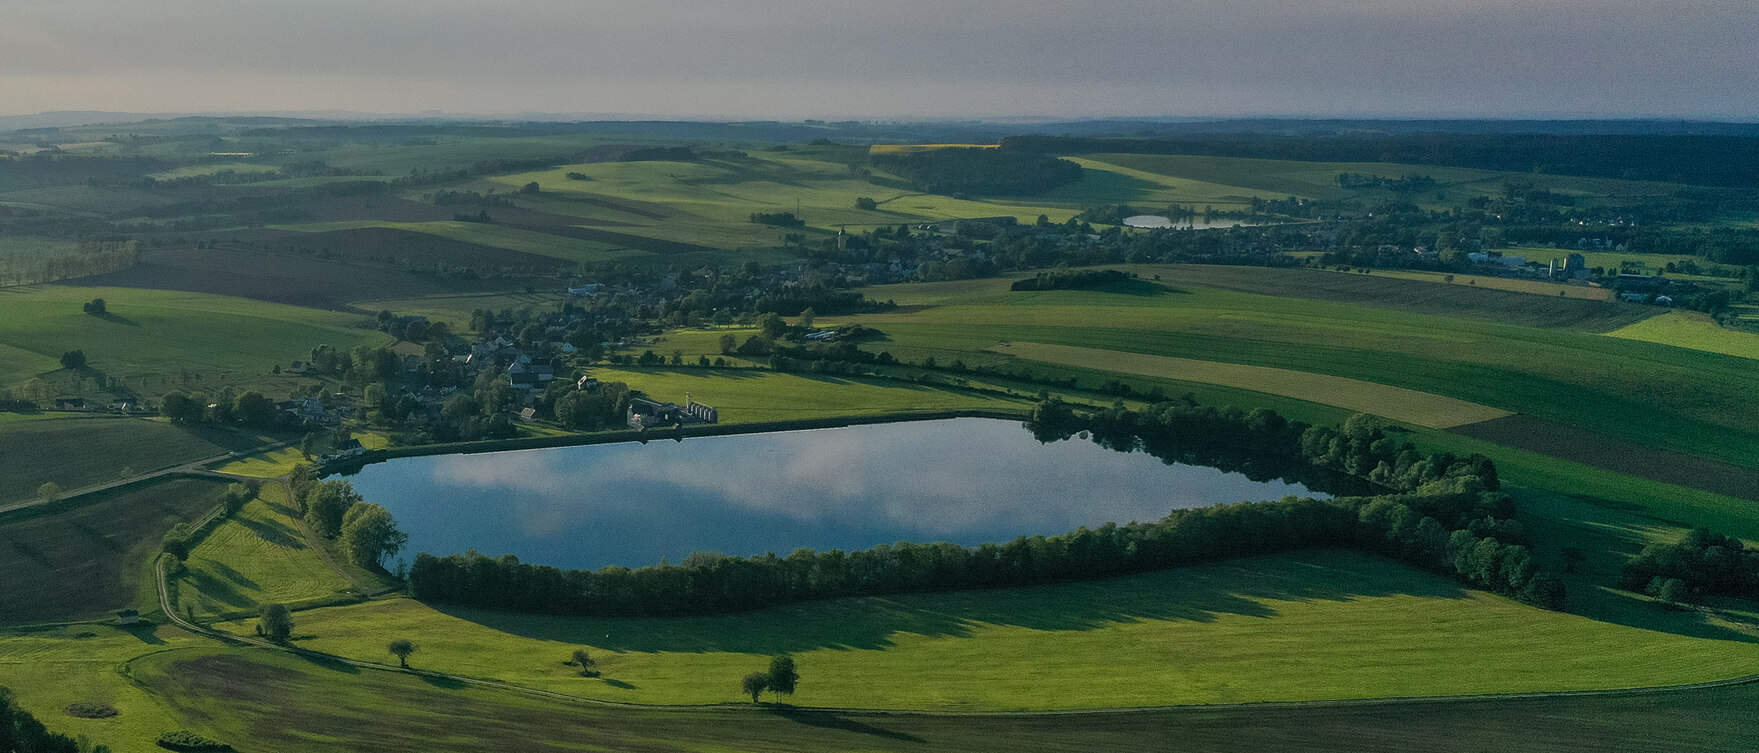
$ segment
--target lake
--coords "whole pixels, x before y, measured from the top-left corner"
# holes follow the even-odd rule
[[[1079,439],[1041,445],[1018,421],[966,418],[810,430],[476,454],[400,458],[366,466],[349,478],[367,500],[388,507],[411,538],[405,556],[424,551],[442,556],[474,548],[488,555],[515,554],[524,561],[570,568],[676,563],[695,549],[735,555],[786,554],[799,547],[853,550],[899,541],[1001,542],[1022,535],[1063,533],[1084,525],[1159,519],[1173,509],[1314,494],[1301,485],[1282,481],[1258,482],[1213,468],[1165,463],[1145,453],[1119,453]]]

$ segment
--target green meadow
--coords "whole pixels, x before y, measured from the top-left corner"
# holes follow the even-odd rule
[[[16,388],[38,377],[66,393],[95,392],[94,379],[101,375],[140,395],[153,396],[198,385],[181,379],[185,370],[201,379],[200,385],[254,387],[279,398],[295,382],[291,376],[271,376],[272,367],[307,358],[311,349],[321,343],[341,348],[389,342],[378,331],[356,327],[362,316],[229,297],[169,291],[46,285],[0,290],[0,307],[7,313],[0,321],[0,384]],[[86,371],[63,370],[58,361],[63,352],[83,349],[89,361]],[[109,314],[100,317],[83,313],[81,305],[95,298],[105,298]]]
[[[1690,312],[1671,312],[1666,314],[1629,325],[1606,334],[1610,336],[1751,359],[1759,359],[1759,334],[1729,329],[1718,325],[1706,316]]]
[[[1669,632],[1665,623],[1638,629],[1527,607],[1369,556],[1344,552],[1317,551],[1277,557],[1249,558],[1096,582],[1041,587],[814,602],[728,616],[644,620],[540,617],[428,606],[408,599],[300,612],[298,645],[352,658],[380,660],[390,639],[409,638],[422,646],[414,666],[595,698],[647,704],[707,704],[739,701],[738,678],[780,653],[793,653],[804,679],[790,702],[807,706],[992,710],[1114,707],[1613,688],[1686,683],[1759,672],[1758,636],[1729,629],[1710,639]],[[576,646],[589,649],[604,676],[586,679],[562,663]],[[252,632],[251,620],[221,625],[234,632]]]
[[[596,368],[590,374],[604,382],[624,382],[658,400],[683,404],[686,395],[719,409],[723,423],[753,423],[773,421],[987,409],[1025,411],[1034,403],[1025,394],[1013,397],[875,378],[780,373],[751,369],[684,369]]]

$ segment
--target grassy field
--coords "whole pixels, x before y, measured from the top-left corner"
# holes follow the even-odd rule
[[[247,455],[210,466],[213,470],[229,474],[264,479],[278,478],[291,472],[298,464],[308,462],[298,447],[283,447],[278,449]]]
[[[161,420],[54,413],[37,414],[1,414],[18,420],[0,421],[0,458],[4,458],[5,473],[0,475],[0,504],[34,498],[39,485],[51,481],[67,491],[94,484],[117,480],[126,467],[137,474],[258,446],[270,440],[252,433],[213,427],[180,427]]]
[[[658,400],[682,403],[687,394],[720,410],[721,423],[749,423],[781,420],[973,409],[1027,410],[1032,404],[1025,396],[1013,399],[951,389],[869,378],[784,374],[758,370],[625,369],[605,368],[592,370],[592,375],[604,382],[624,382]]]
[[[126,673],[128,661],[163,651],[181,653],[214,645],[209,640],[197,638],[179,630],[148,625],[126,629],[110,624],[78,624],[58,628],[23,632],[0,632],[0,686],[12,689],[19,704],[54,731],[108,745],[118,753],[161,751],[152,741],[161,733],[181,728],[185,724],[155,695],[130,681]],[[63,710],[72,703],[95,703],[114,707],[120,714],[110,718],[86,719],[69,716]]]
[[[211,479],[177,478],[144,482],[139,486],[103,492],[51,505],[0,515],[0,571],[8,574],[0,583],[0,620],[7,624],[30,624],[101,617],[121,608],[135,606],[151,612],[146,562],[158,551],[163,534],[176,523],[196,520],[217,506],[224,482]]]
[[[1241,708],[1070,716],[978,717],[792,711],[786,708],[659,711],[579,706],[404,676],[360,671],[263,653],[167,651],[130,663],[131,674],[164,701],[165,708],[200,730],[244,749],[322,751],[369,750],[390,751],[618,750],[663,751],[1140,751],[1148,741],[1176,741],[1195,750],[1241,752],[1293,747],[1314,751],[1587,751],[1613,749],[1640,751],[1738,751],[1752,748],[1759,736],[1744,717],[1759,696],[1752,686],[1613,698],[1572,698],[1336,708]]]
[[[1193,382],[1212,383],[1295,398],[1431,428],[1444,428],[1511,415],[1509,412],[1438,395],[1352,379],[1281,369],[1037,343],[1013,342],[996,345],[992,350],[1025,360],[1095,368],[1113,372]]]
[[[887,339],[864,346],[913,360],[928,352],[944,363],[961,353],[968,363],[1003,362],[991,349],[1005,342],[1030,342],[1283,369],[1349,378],[1444,396],[1586,428],[1631,441],[1750,466],[1759,455],[1759,413],[1748,398],[1759,382],[1745,359],[1591,334],[1629,324],[1624,306],[1364,276],[1371,296],[1360,302],[1331,301],[1354,276],[1290,270],[1257,283],[1284,287],[1284,297],[1255,292],[1225,269],[1141,268],[1162,281],[1141,280],[1113,291],[1008,292],[1006,280],[890,286],[869,293],[898,301],[901,310],[854,318],[882,331]],[[1507,321],[1494,321],[1496,308],[1508,302]],[[1463,315],[1436,315],[1452,307]]]
[[[307,542],[283,485],[269,483],[262,488],[261,498],[248,503],[239,513],[220,524],[190,553],[185,572],[174,579],[180,613],[203,617],[252,611],[267,603],[295,603],[327,599],[349,590],[352,586],[325,564]]]
[[[1720,326],[1704,315],[1692,312],[1670,312],[1606,333],[1610,336],[1759,360],[1759,334],[1728,329]]]
[[[1091,583],[807,603],[736,615],[661,620],[556,618],[430,607],[408,599],[312,610],[296,615],[301,646],[358,658],[381,658],[386,642],[403,636],[423,645],[414,665],[616,701],[697,704],[737,701],[739,677],[780,652],[794,653],[804,679],[793,703],[837,707],[974,709],[1069,708],[1606,688],[1689,682],[1759,672],[1758,635],[1726,628],[1712,639],[1670,633],[1665,621],[1639,629],[1533,609],[1369,556],[1323,551],[1231,561]],[[583,679],[561,663],[575,646],[589,647],[605,676]],[[223,628],[249,633],[255,621],[223,624]]]
[[[39,377],[72,393],[83,382],[86,394],[95,393],[94,380],[100,376],[117,381],[137,394],[151,396],[186,387],[180,376],[186,369],[203,380],[186,386],[218,387],[225,384],[260,389],[279,398],[297,381],[292,376],[270,376],[271,367],[307,357],[311,348],[324,343],[340,348],[389,342],[388,337],[374,330],[358,328],[359,316],[211,295],[135,289],[47,286],[0,291],[0,307],[7,313],[0,321],[0,384],[15,386]],[[63,351],[82,349],[89,359],[87,370],[73,373],[60,367],[58,360]],[[84,315],[80,305],[96,297],[107,300],[109,316]]]

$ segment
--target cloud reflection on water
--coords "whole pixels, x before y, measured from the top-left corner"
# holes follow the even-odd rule
[[[445,553],[471,546],[492,554],[510,550],[525,559],[563,566],[640,565],[706,548],[741,555],[797,548],[856,548],[899,540],[947,540],[970,545],[1036,533],[1055,534],[1083,525],[1160,518],[1170,509],[1308,493],[1297,485],[1257,482],[1209,468],[1168,465],[1141,453],[1117,453],[1080,440],[1042,446],[1014,422],[963,419],[769,434],[396,460],[364,469],[354,480],[368,498],[387,504],[411,532],[413,549]]]

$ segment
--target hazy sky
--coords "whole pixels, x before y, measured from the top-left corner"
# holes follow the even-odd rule
[[[865,0],[469,0],[8,0],[0,27],[0,115],[76,109],[152,112],[341,109],[377,112],[574,112],[783,118],[1274,114],[1664,116],[1759,120],[1759,0]]]

